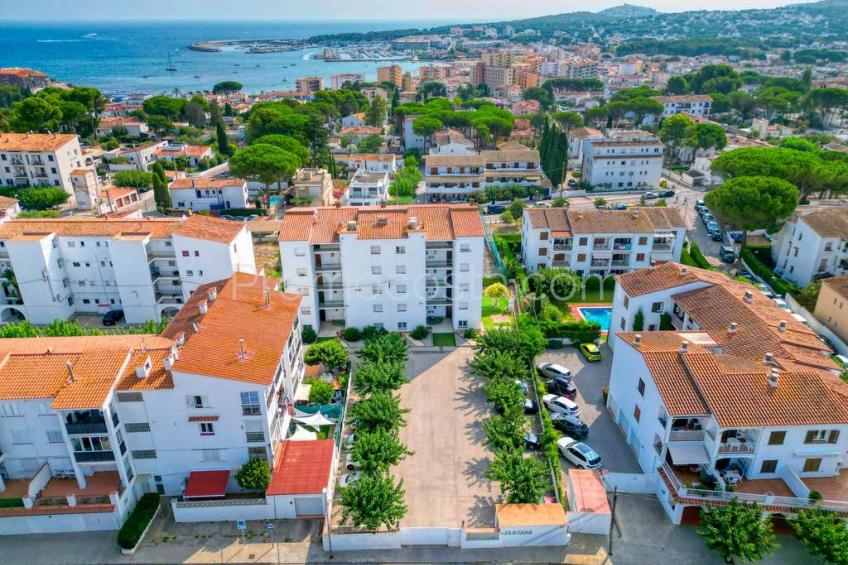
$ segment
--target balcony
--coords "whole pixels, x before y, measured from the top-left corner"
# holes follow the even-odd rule
[[[556,251],[572,251],[573,249],[573,243],[554,243],[553,246],[553,250]]]
[[[110,462],[115,460],[114,453],[111,451],[89,451],[85,452],[74,452],[74,456],[77,462],[83,463],[98,462]]]
[[[327,283],[316,284],[315,289],[318,291],[341,291],[343,287],[342,281],[333,282]]]
[[[452,299],[448,297],[427,297],[426,302],[427,305],[448,305],[452,304]]]
[[[340,262],[335,263],[324,263],[315,266],[315,272],[322,272],[341,271],[342,267]]]
[[[706,437],[706,432],[703,430],[671,430],[669,438],[669,442],[684,441],[704,441]]]
[[[325,300],[319,302],[319,308],[325,309],[328,308],[340,308],[344,307],[344,300]]]
[[[454,245],[450,242],[426,242],[426,249],[452,249]]]
[[[571,264],[567,261],[556,261],[556,260],[551,263],[551,267],[554,268],[568,268]]]
[[[432,259],[428,258],[425,263],[426,268],[452,268],[452,263],[446,260],[442,259]]]
[[[265,436],[263,432],[246,432],[246,441],[250,443],[265,443]]]
[[[448,280],[444,279],[436,279],[428,278],[426,281],[426,288],[442,288],[451,287],[452,285]]]
[[[629,260],[625,259],[620,259],[616,260],[612,260],[610,264],[613,267],[625,267],[629,266]],[[594,263],[593,261],[593,265],[594,267]]]
[[[67,423],[66,426],[67,433],[70,435],[87,434],[102,434],[107,433],[107,426],[104,420],[99,422],[87,422]]]
[[[756,444],[745,443],[738,441],[732,441],[732,440],[720,444],[718,450],[718,455],[750,455],[754,453],[756,449]]]

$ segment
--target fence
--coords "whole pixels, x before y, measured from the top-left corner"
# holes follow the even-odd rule
[[[655,474],[623,473],[603,473],[602,477],[607,491],[612,491],[616,489],[621,493],[642,494],[653,494],[657,491],[659,476]]]
[[[197,522],[245,520],[262,520],[274,518],[274,512],[273,505],[269,499],[263,498],[232,498],[217,500],[193,501],[180,501],[175,498],[170,501],[175,522]]]
[[[506,276],[506,270],[504,262],[499,250],[489,229],[488,223],[484,221],[481,214],[481,221],[484,228],[485,240],[491,254],[496,267],[501,274],[501,275]]]

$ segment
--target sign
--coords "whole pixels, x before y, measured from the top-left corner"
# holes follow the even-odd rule
[[[274,523],[270,522],[266,524],[266,530],[270,531],[274,531],[276,529],[276,525]]]
[[[246,530],[247,526],[246,524],[246,520],[240,519],[236,521],[236,525],[238,530]]]

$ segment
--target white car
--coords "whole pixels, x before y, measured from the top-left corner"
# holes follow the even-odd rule
[[[552,394],[546,394],[543,398],[543,402],[550,411],[556,413],[561,413],[575,416],[580,414],[580,408],[575,402],[565,397]]]
[[[789,306],[787,302],[784,300],[780,298],[773,298],[774,303],[779,307],[785,311],[790,312]]]
[[[763,283],[758,283],[757,286],[761,292],[763,294],[767,297],[769,298],[773,298],[776,296],[775,295],[772,290],[769,286]]]
[[[572,375],[571,371],[561,365],[553,363],[542,363],[537,366],[537,370],[544,379],[553,379],[559,377],[566,379],[571,379]]]
[[[562,456],[570,463],[578,468],[594,470],[600,469],[602,465],[602,460],[599,454],[586,444],[569,437],[562,437],[557,442],[557,446]]]
[[[350,486],[354,483],[360,479],[361,475],[359,472],[355,471],[340,476],[338,482],[340,487],[346,487]]]

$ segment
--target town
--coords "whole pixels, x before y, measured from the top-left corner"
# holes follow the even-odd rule
[[[843,0],[772,9],[664,14],[637,5],[498,23],[318,36],[300,40],[207,39],[191,44],[201,57],[216,57],[234,44],[256,55],[311,44],[328,75],[300,76],[293,90],[251,91],[236,80],[222,80],[201,91],[106,93],[95,85],[68,84],[38,68],[0,67],[0,550],[13,562],[45,563],[190,562],[514,561],[584,563],[845,563],[848,544],[848,9]],[[332,62],[375,61],[375,74],[335,72]],[[694,24],[728,35],[691,35]]]

